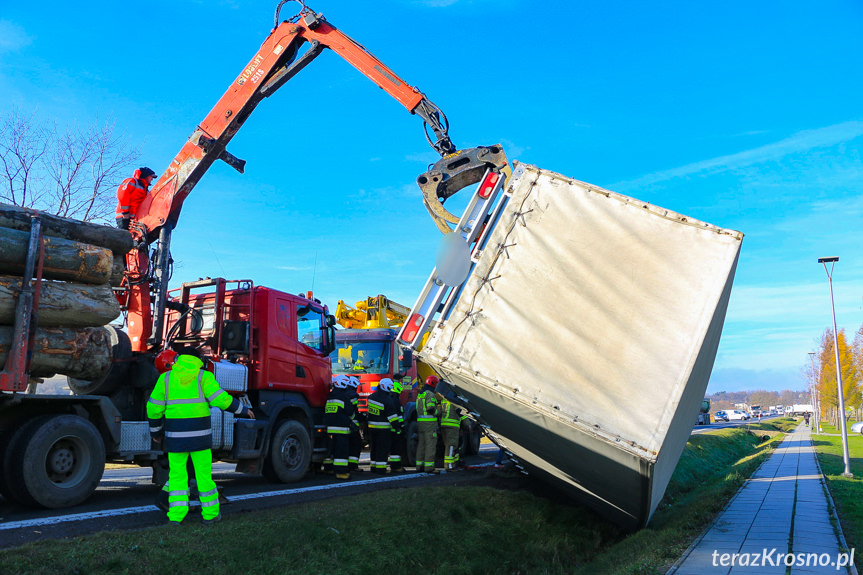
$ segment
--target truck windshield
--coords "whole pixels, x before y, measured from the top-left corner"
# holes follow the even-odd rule
[[[343,341],[337,343],[335,351],[331,352],[332,374],[339,374],[354,375],[367,373],[372,374],[390,374],[390,342],[382,341],[365,342],[361,341]]]

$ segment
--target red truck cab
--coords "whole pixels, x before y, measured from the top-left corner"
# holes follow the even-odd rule
[[[164,348],[178,349],[187,345],[196,346],[209,360],[205,364],[225,390],[251,407],[257,418],[253,420],[231,419],[232,437],[221,451],[214,445],[214,456],[227,460],[236,460],[240,471],[262,472],[272,480],[285,482],[296,481],[304,475],[311,463],[323,461],[326,451],[326,437],[323,414],[331,382],[330,354],[335,345],[334,320],[327,307],[307,294],[295,295],[256,285],[250,280],[226,280],[222,278],[208,278],[193,282],[189,282],[170,292]]]

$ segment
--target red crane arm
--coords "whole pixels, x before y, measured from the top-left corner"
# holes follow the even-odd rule
[[[129,296],[127,306],[129,333],[134,351],[141,352],[161,346],[167,292],[170,236],[185,200],[212,164],[221,159],[242,173],[246,162],[227,152],[227,145],[259,103],[287,82],[326,48],[333,50],[397,100],[413,114],[418,114],[425,122],[427,139],[443,157],[456,151],[447,134],[448,125],[444,114],[420,92],[404,82],[379,60],[361,46],[304,5],[302,11],[293,19],[278,24],[279,10],[286,0],[282,0],[276,12],[277,24],[257,52],[209,113],[191,135],[140,205],[131,231],[135,238],[149,244],[159,239],[152,274],[146,249],[135,250],[127,256]],[[310,45],[298,58],[299,48],[304,42]],[[437,138],[433,143],[428,131],[429,127]],[[151,291],[157,295],[151,303]]]
[[[398,101],[412,114],[418,113],[436,134],[438,140],[432,145],[443,155],[456,151],[448,137],[445,117],[420,91],[404,82],[378,59],[349,37],[312,12],[307,12],[299,22],[284,22],[274,29],[248,64],[193,133],[166,170],[159,178],[137,212],[136,221],[145,229],[137,231],[151,242],[156,238],[158,229],[168,222],[173,229],[184,201],[204,174],[217,159],[221,159],[242,173],[246,163],[227,152],[225,148],[260,101],[271,95],[319,54],[323,48],[330,48]],[[295,61],[299,46],[305,42],[310,44],[309,49]]]

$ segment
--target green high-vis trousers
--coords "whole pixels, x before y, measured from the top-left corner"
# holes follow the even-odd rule
[[[213,519],[219,515],[219,497],[216,485],[211,477],[212,465],[212,458],[211,449],[201,451],[172,453],[168,453],[169,468],[168,493],[169,509],[166,517],[171,521],[181,522],[189,512],[189,479],[187,469],[187,462],[190,456],[193,464],[203,519]]]

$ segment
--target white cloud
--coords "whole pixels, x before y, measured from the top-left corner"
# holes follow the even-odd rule
[[[27,46],[32,43],[32,38],[27,35],[23,27],[9,20],[0,20],[0,54],[7,52],[13,52]]]
[[[771,161],[775,161],[787,155],[835,145],[855,139],[863,135],[863,121],[851,121],[818,129],[802,131],[789,137],[774,143],[734,154],[722,156],[651,174],[630,181],[620,182],[611,186],[612,190],[633,187],[642,187],[660,182],[702,173],[719,173]]]
[[[288,271],[306,271],[312,269],[311,267],[305,266],[276,266],[276,269]]]

